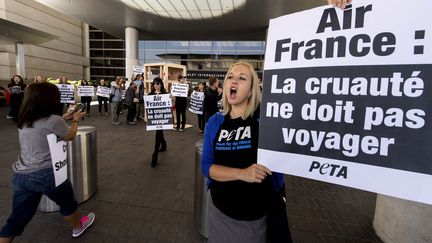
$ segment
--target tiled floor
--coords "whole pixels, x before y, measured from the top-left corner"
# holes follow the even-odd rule
[[[97,214],[95,224],[83,235],[77,239],[71,238],[71,230],[58,213],[37,213],[22,235],[13,242],[169,242],[205,242],[205,238],[196,231],[193,223],[194,177],[195,161],[194,144],[203,137],[196,132],[196,115],[189,113],[186,120],[194,126],[182,133],[174,131],[166,131],[165,135],[168,145],[168,150],[159,156],[159,164],[155,169],[149,166],[154,143],[154,132],[146,132],[144,122],[139,122],[133,126],[123,124],[117,128],[111,125],[109,116],[96,116],[96,107],[92,107],[92,115],[80,124],[97,127],[98,179],[98,193],[92,198],[79,206],[81,212],[93,211]],[[380,242],[372,227],[372,223],[375,206],[376,194],[287,175],[287,205],[291,231],[295,242]],[[5,118],[7,108],[1,107],[0,114],[0,223],[3,224],[10,212],[12,195],[11,184],[12,171],[10,164],[16,160],[19,149],[17,130],[13,123]],[[125,120],[125,113],[120,119]]]

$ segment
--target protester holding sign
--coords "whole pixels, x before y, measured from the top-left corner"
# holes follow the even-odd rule
[[[196,130],[200,133],[204,133],[203,132],[205,125],[205,121],[204,112],[200,113],[202,114],[197,114],[198,120],[198,130]],[[200,82],[198,85],[197,91],[203,93],[203,95],[206,90],[206,83],[204,82]],[[202,108],[204,108],[204,98],[201,102]]]
[[[277,173],[273,173],[265,166],[257,164],[258,130],[258,116],[260,97],[259,79],[253,67],[247,63],[240,62],[232,65],[227,73],[224,83],[223,112],[217,113],[211,117],[206,125],[202,158],[202,167],[203,173],[208,179],[207,184],[210,191],[209,209],[209,232],[208,236],[209,242],[267,242],[267,237],[271,238],[276,236],[273,230],[278,229],[282,234],[277,236],[283,242],[291,242],[286,215],[285,203],[283,199],[284,191],[283,175]]]
[[[152,155],[151,167],[155,167],[157,163],[158,156],[158,152],[164,152],[167,148],[167,146],[166,141],[164,137],[163,130],[156,130],[155,141],[154,151]],[[152,84],[151,91],[148,95],[148,96],[153,95],[166,94],[162,79],[158,77],[154,79]]]
[[[22,106],[18,118],[18,129],[20,145],[20,154],[17,162],[13,164],[14,175],[13,178],[13,210],[6,223],[0,231],[0,242],[11,242],[13,238],[22,234],[25,227],[30,221],[35,214],[40,201],[43,194],[52,200],[60,206],[60,212],[68,223],[73,227],[72,236],[77,237],[83,233],[94,221],[95,217],[95,213],[90,213],[81,217],[77,210],[77,205],[71,183],[68,179],[57,187],[55,185],[53,163],[49,146],[47,136],[53,134],[62,140],[69,141],[75,137],[77,132],[78,123],[86,112],[67,113],[62,117],[57,114],[57,105],[60,101],[60,94],[58,89],[55,85],[48,83],[33,83],[26,89]],[[64,119],[72,119],[72,126],[68,127]]]
[[[62,115],[64,111],[64,107],[66,104],[66,109],[69,107],[70,103],[74,103],[74,89],[73,85],[70,85],[66,76],[61,76],[59,79],[59,84],[56,86],[59,88],[61,97],[58,109],[58,114],[61,115]]]
[[[177,124],[176,129],[181,132],[183,132],[185,128],[186,120],[186,119],[187,97],[176,96],[175,99],[176,116]],[[181,84],[185,84],[186,80],[186,78],[185,76],[179,75],[178,78],[179,83]],[[181,127],[180,125],[181,122]]]
[[[90,104],[92,100],[92,96],[81,96],[81,103],[85,104],[86,105],[87,115],[88,116],[90,116]],[[88,81],[84,79],[84,80],[81,81],[81,86],[85,86],[90,87],[92,88],[92,92],[94,92],[94,87],[89,85]]]
[[[110,90],[108,87],[107,82],[103,79],[101,79],[98,86],[97,91],[98,107],[98,111],[99,111],[98,115],[100,116],[102,111],[102,103],[103,103],[105,114],[106,117],[108,114],[107,112],[108,108],[108,100],[110,96]]]
[[[116,126],[120,125],[122,123],[118,121],[120,113],[121,113],[122,105],[122,96],[124,88],[123,87],[122,82],[122,78],[118,76],[117,75],[115,82],[112,82],[111,85],[110,98],[111,96],[111,112],[112,124]]]
[[[8,85],[8,90],[11,95],[10,98],[10,105],[11,107],[7,117],[8,119],[12,119],[13,121],[17,122],[17,118],[20,106],[22,102],[24,91],[26,87],[22,78],[20,75],[14,75],[10,81]]]

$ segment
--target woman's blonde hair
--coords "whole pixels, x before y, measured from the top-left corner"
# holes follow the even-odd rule
[[[253,116],[255,111],[258,107],[260,103],[261,96],[260,87],[259,85],[260,81],[256,72],[251,64],[244,62],[238,62],[231,65],[226,75],[225,75],[222,99],[222,104],[223,108],[222,113],[225,115],[229,114],[232,108],[228,101],[226,95],[229,94],[229,87],[227,87],[228,82],[226,82],[229,74],[235,66],[241,65],[248,68],[251,75],[251,94],[248,98],[248,102],[244,112],[240,117],[244,120]]]

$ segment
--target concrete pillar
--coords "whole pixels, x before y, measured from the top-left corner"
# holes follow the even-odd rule
[[[377,197],[373,226],[377,234],[384,242],[401,243],[412,242],[421,243],[432,242],[432,205],[425,204],[391,197],[378,194]]]
[[[125,30],[125,39],[126,61],[126,68],[125,72],[126,74],[126,78],[131,79],[133,75],[133,66],[138,65],[138,30],[132,27],[126,27]]]
[[[16,73],[25,79],[26,77],[25,67],[24,48],[24,44],[21,42],[16,42]]]
[[[83,78],[87,80],[90,80],[90,52],[89,33],[89,25],[83,22],[82,23],[82,41],[83,53],[83,57],[87,59],[86,61],[86,65],[83,66]]]

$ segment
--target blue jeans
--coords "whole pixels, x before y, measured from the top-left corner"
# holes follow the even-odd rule
[[[77,209],[77,203],[75,199],[72,186],[69,180],[67,180],[56,188],[55,184],[53,171],[52,167],[27,174],[22,174],[14,173],[12,182],[14,191],[13,198],[12,212],[7,221],[0,232],[0,237],[13,237],[21,235],[25,227],[30,221],[36,212],[38,206],[42,196],[44,194],[60,206],[60,213],[64,216],[68,216],[74,213]]]

